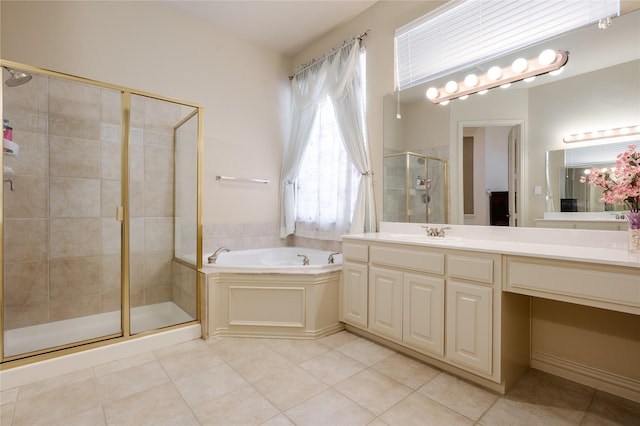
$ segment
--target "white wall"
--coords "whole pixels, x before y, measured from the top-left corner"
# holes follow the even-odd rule
[[[289,104],[288,75],[291,65],[288,57],[217,30],[200,20],[155,2],[115,1],[4,1],[0,2],[1,24],[1,58],[8,60],[106,82],[198,104],[204,106],[204,223],[275,222],[279,220],[278,191],[282,143],[286,133],[286,112]],[[215,181],[215,174],[272,179],[269,185],[221,185]]]

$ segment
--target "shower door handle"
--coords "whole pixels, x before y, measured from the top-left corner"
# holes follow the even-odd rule
[[[123,206],[117,206],[116,209],[116,220],[120,221],[118,222],[123,222],[124,218],[124,211]]]

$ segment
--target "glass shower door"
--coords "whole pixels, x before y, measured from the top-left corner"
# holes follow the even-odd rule
[[[121,336],[120,236],[121,224],[116,218],[115,206],[121,203],[121,95],[119,91],[44,74],[33,73],[33,79],[19,87],[8,87],[3,90],[3,114],[12,127],[12,140],[20,148],[11,155],[5,155],[3,160],[5,178],[11,180],[11,186],[5,184],[3,195],[4,233],[3,297],[3,358],[71,346],[78,342],[87,342]]]
[[[139,95],[131,95],[128,156],[129,160],[129,251],[128,262],[129,276],[130,326],[131,334],[135,334],[192,321],[197,318],[196,305],[196,288],[197,276],[195,266],[190,266],[186,260],[176,256],[180,254],[175,247],[183,247],[195,259],[196,245],[187,243],[191,238],[195,243],[195,211],[191,209],[197,193],[196,161],[197,157],[197,109],[168,101]],[[193,134],[190,121],[184,117],[195,117],[196,126]]]

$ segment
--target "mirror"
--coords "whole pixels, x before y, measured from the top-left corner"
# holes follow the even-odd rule
[[[634,141],[613,143],[580,147],[572,147],[565,149],[548,151],[546,166],[548,194],[550,194],[547,198],[547,212],[587,212],[624,211],[626,206],[608,205],[600,202],[603,190],[580,182],[581,177],[589,174],[591,168],[612,169],[616,167],[616,156],[627,149],[629,144],[640,145],[640,141]]]
[[[388,95],[384,99],[384,156],[406,152],[412,152],[446,160],[449,167],[450,223],[465,223],[464,196],[463,137],[480,128],[496,130],[521,125],[521,142],[512,156],[520,163],[515,165],[517,182],[513,190],[518,193],[518,226],[535,226],[535,220],[543,217],[548,208],[560,212],[558,186],[548,185],[546,166],[547,151],[617,142],[630,142],[621,139],[565,144],[561,139],[568,134],[640,124],[640,9],[614,19],[608,29],[600,31],[595,24],[560,36],[492,61],[491,65],[507,65],[518,57],[533,57],[546,48],[569,51],[569,62],[559,76],[544,75],[529,83],[519,82],[505,90],[496,88],[483,95],[473,95],[465,100],[453,100],[446,106],[434,105],[425,98],[425,90],[430,86],[442,87],[449,79],[460,80],[471,71],[486,70],[489,64],[479,65],[411,89]],[[506,154],[507,145],[494,144],[493,148],[485,147],[483,155],[476,155],[474,161],[483,162],[486,170],[496,169],[490,164],[498,158],[512,157]],[[495,189],[483,183],[482,187],[474,189],[475,199],[486,197]],[[558,198],[556,203],[547,202],[554,197]],[[384,222],[394,220],[383,216]],[[387,202],[386,191],[383,204]]]

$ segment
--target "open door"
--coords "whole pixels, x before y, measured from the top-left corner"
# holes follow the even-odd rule
[[[508,191],[509,227],[518,226],[518,215],[517,202],[519,182],[518,183],[519,169],[519,154],[521,147],[520,140],[521,129],[519,124],[511,128],[508,137]]]

